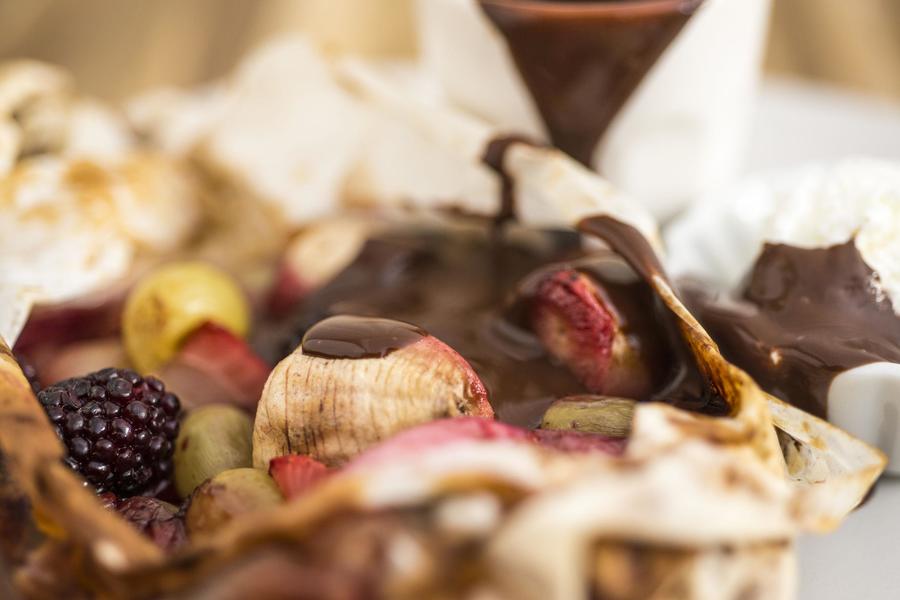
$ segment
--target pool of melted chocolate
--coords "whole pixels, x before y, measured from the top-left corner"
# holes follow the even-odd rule
[[[402,344],[416,341],[424,329],[460,353],[471,364],[487,388],[491,403],[501,421],[529,427],[536,426],[547,406],[557,398],[587,391],[563,366],[551,362],[537,338],[527,328],[527,302],[536,274],[564,266],[587,273],[599,281],[616,310],[624,332],[650,366],[652,393],[638,400],[663,399],[690,408],[719,412],[705,397],[697,380],[684,374],[691,373],[678,337],[659,302],[641,277],[612,251],[584,253],[579,236],[573,231],[533,231],[511,224],[499,229],[488,220],[474,227],[442,229],[396,229],[375,236],[367,242],[355,261],[332,281],[303,300],[289,321],[273,324],[273,329],[291,333],[273,345],[271,339],[260,346],[274,362],[303,342],[304,351],[351,358],[384,355]],[[359,320],[360,328],[347,329],[348,320],[336,321],[340,330],[315,324],[335,314],[395,319],[412,325],[382,328],[377,320]]]

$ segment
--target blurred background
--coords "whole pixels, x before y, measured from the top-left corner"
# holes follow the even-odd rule
[[[224,74],[245,51],[273,34],[295,30],[313,30],[336,50],[359,49],[388,54],[413,52],[409,0],[130,0],[0,0],[0,58],[32,57],[60,64],[73,71],[82,90],[115,100],[161,84],[188,84]],[[816,81],[900,101],[900,0],[775,0],[766,65],[768,73]]]

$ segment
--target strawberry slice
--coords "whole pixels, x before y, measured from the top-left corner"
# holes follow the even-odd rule
[[[186,407],[191,408],[211,403],[224,402],[234,404],[254,413],[271,368],[256,355],[246,342],[229,331],[212,323],[205,323],[189,336],[174,359],[160,371],[159,376],[182,400]]]
[[[118,334],[121,323],[121,315],[125,297],[124,290],[117,290],[95,294],[91,296],[51,306],[38,306],[32,312],[15,345],[16,351],[33,352],[37,349],[55,348],[75,342]]]
[[[299,455],[287,455],[271,459],[269,466],[269,474],[275,481],[284,496],[288,500],[296,498],[307,492],[331,474],[331,470],[320,462],[307,456]]]
[[[529,313],[531,327],[549,354],[569,369],[590,392],[608,395],[639,398],[646,394],[650,379],[638,349],[622,331],[617,312],[605,295],[601,286],[591,277],[573,269],[562,269],[549,274],[535,286]]]
[[[539,284],[531,308],[531,324],[533,330],[549,353],[556,359],[567,366],[580,381],[591,391],[600,392],[604,386],[604,381],[612,360],[613,345],[617,332],[617,323],[614,315],[600,296],[596,284],[586,275],[571,269],[564,269],[551,274]]]

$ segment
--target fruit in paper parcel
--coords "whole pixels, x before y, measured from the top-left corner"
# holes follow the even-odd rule
[[[255,411],[264,385],[271,370],[270,366],[260,358],[246,342],[216,324],[206,322],[189,335],[174,358],[159,371],[160,377],[166,381],[168,386],[179,394],[188,409],[210,404],[227,403],[241,408],[249,413]]]
[[[143,378],[131,370],[107,368],[81,377],[70,379],[48,387],[39,392],[38,399],[67,449],[66,463],[85,477],[99,492],[110,491],[122,497],[137,495],[153,495],[169,482],[172,471],[172,450],[179,426],[180,402],[176,396],[166,391],[165,384],[153,377]]]

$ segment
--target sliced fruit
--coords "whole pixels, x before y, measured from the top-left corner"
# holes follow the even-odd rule
[[[161,367],[174,357],[187,337],[204,323],[214,323],[240,338],[245,336],[249,327],[250,313],[247,301],[241,289],[226,273],[205,263],[188,262],[171,264],[152,273],[141,281],[128,297],[125,307],[122,324],[125,347],[134,366],[142,372],[151,372]]]
[[[309,292],[322,286],[352,262],[362,247],[371,229],[371,225],[360,219],[340,218],[332,220],[324,220],[309,226],[292,239],[284,253],[274,286],[270,292],[268,302],[269,311],[275,315],[286,315],[293,306]]]
[[[108,367],[123,368],[127,367],[129,363],[119,336],[73,343],[65,346],[54,348],[52,352],[37,352],[35,363],[40,380],[45,386],[50,384]]]
[[[531,301],[530,316],[531,327],[551,356],[566,366],[592,393],[639,397],[645,393],[650,379],[645,366],[633,344],[621,330],[616,312],[606,299],[599,284],[589,276],[573,269],[563,269],[550,274],[536,286],[536,291]]]
[[[55,348],[78,341],[114,335],[120,331],[125,295],[123,287],[56,305],[35,307],[15,344],[15,349],[31,354],[33,349],[45,347]]]
[[[166,502],[153,498],[135,496],[120,502],[116,507],[117,512],[124,518],[166,551],[174,551],[188,542],[183,518],[178,513],[178,508]]]
[[[160,377],[166,381],[168,386],[182,397],[186,408],[191,409],[209,404],[233,404],[251,413],[256,410],[263,388],[271,371],[270,366],[257,356],[246,342],[229,331],[211,323],[204,323],[188,336],[178,354],[159,371]]]
[[[599,434],[614,438],[625,438],[630,434],[632,421],[636,404],[635,400],[603,396],[581,395],[559,399],[548,408],[543,417],[541,429],[548,430],[566,430]]]
[[[259,405],[254,431],[254,466],[267,468],[271,458],[296,453],[310,456],[329,466],[340,465],[369,446],[410,427],[436,419],[464,415],[493,416],[485,388],[469,364],[457,353],[441,341],[408,324],[384,319],[365,319],[353,317],[334,317],[319,323],[308,331],[300,348],[279,363],[269,378]]]
[[[273,480],[266,472],[251,468],[240,468],[225,471],[210,479],[194,490],[185,515],[185,521],[188,533],[192,536],[200,536],[213,533],[223,525],[239,516],[276,506],[283,501],[281,493]]]
[[[230,405],[216,404],[204,406],[190,412],[183,422],[175,444],[174,467],[176,491],[182,497],[188,497],[198,485],[226,470],[251,466],[251,453],[252,421],[244,411]]]
[[[269,467],[269,473],[280,489],[285,498],[289,500],[300,496],[315,486],[330,474],[331,470],[323,464],[307,456],[295,455],[288,455],[271,459]]]

